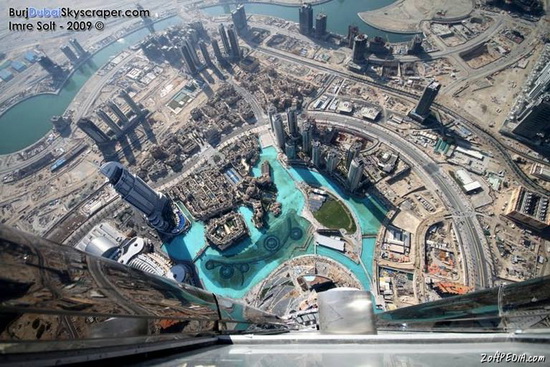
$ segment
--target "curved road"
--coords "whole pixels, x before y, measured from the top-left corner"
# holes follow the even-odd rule
[[[406,157],[408,162],[426,181],[430,181],[435,190],[446,205],[453,213],[453,220],[456,230],[456,234],[464,256],[468,258],[465,269],[467,283],[478,289],[492,286],[492,262],[487,260],[491,255],[487,251],[483,235],[474,211],[458,186],[431,158],[408,141],[389,130],[353,117],[343,116],[338,114],[325,112],[311,112],[307,115],[320,119],[327,120],[331,123],[375,137],[384,143],[398,150]]]

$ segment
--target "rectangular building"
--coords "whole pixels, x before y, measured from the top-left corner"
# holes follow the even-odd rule
[[[505,213],[506,216],[514,220],[522,223],[539,230],[542,230],[548,227],[549,223],[548,214],[548,209],[549,199],[536,193],[532,192],[521,186],[518,186],[513,192],[509,203]]]

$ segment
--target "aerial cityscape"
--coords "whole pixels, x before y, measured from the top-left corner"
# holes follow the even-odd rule
[[[317,324],[319,293],[332,288],[349,287],[373,292],[375,312],[389,311],[550,274],[550,19],[545,13],[550,2],[543,0],[316,0],[260,0],[237,2],[221,0],[119,1],[113,6],[102,0],[90,0],[85,9],[119,9],[125,16],[96,13],[73,18],[2,11],[0,37],[0,218],[3,225],[185,285],[190,285],[308,326]],[[52,338],[53,329],[35,334],[22,326],[23,320],[0,331],[18,338]],[[5,0],[6,8],[23,9],[39,5],[28,1]],[[69,0],[56,0],[52,8],[72,6]]]

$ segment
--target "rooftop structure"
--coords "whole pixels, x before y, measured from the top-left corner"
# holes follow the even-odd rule
[[[469,193],[479,190],[482,188],[480,183],[478,181],[474,181],[466,171],[462,169],[456,171],[456,176],[457,178],[460,182],[464,191],[464,192]]]

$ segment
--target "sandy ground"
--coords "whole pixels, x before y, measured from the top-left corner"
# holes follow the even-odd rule
[[[450,19],[464,17],[468,15],[473,9],[473,2],[470,0],[401,0],[388,6],[376,10],[363,12],[359,13],[359,17],[365,22],[377,28],[384,30],[398,32],[407,32],[420,31],[420,22],[423,20],[430,20],[436,18]]]

